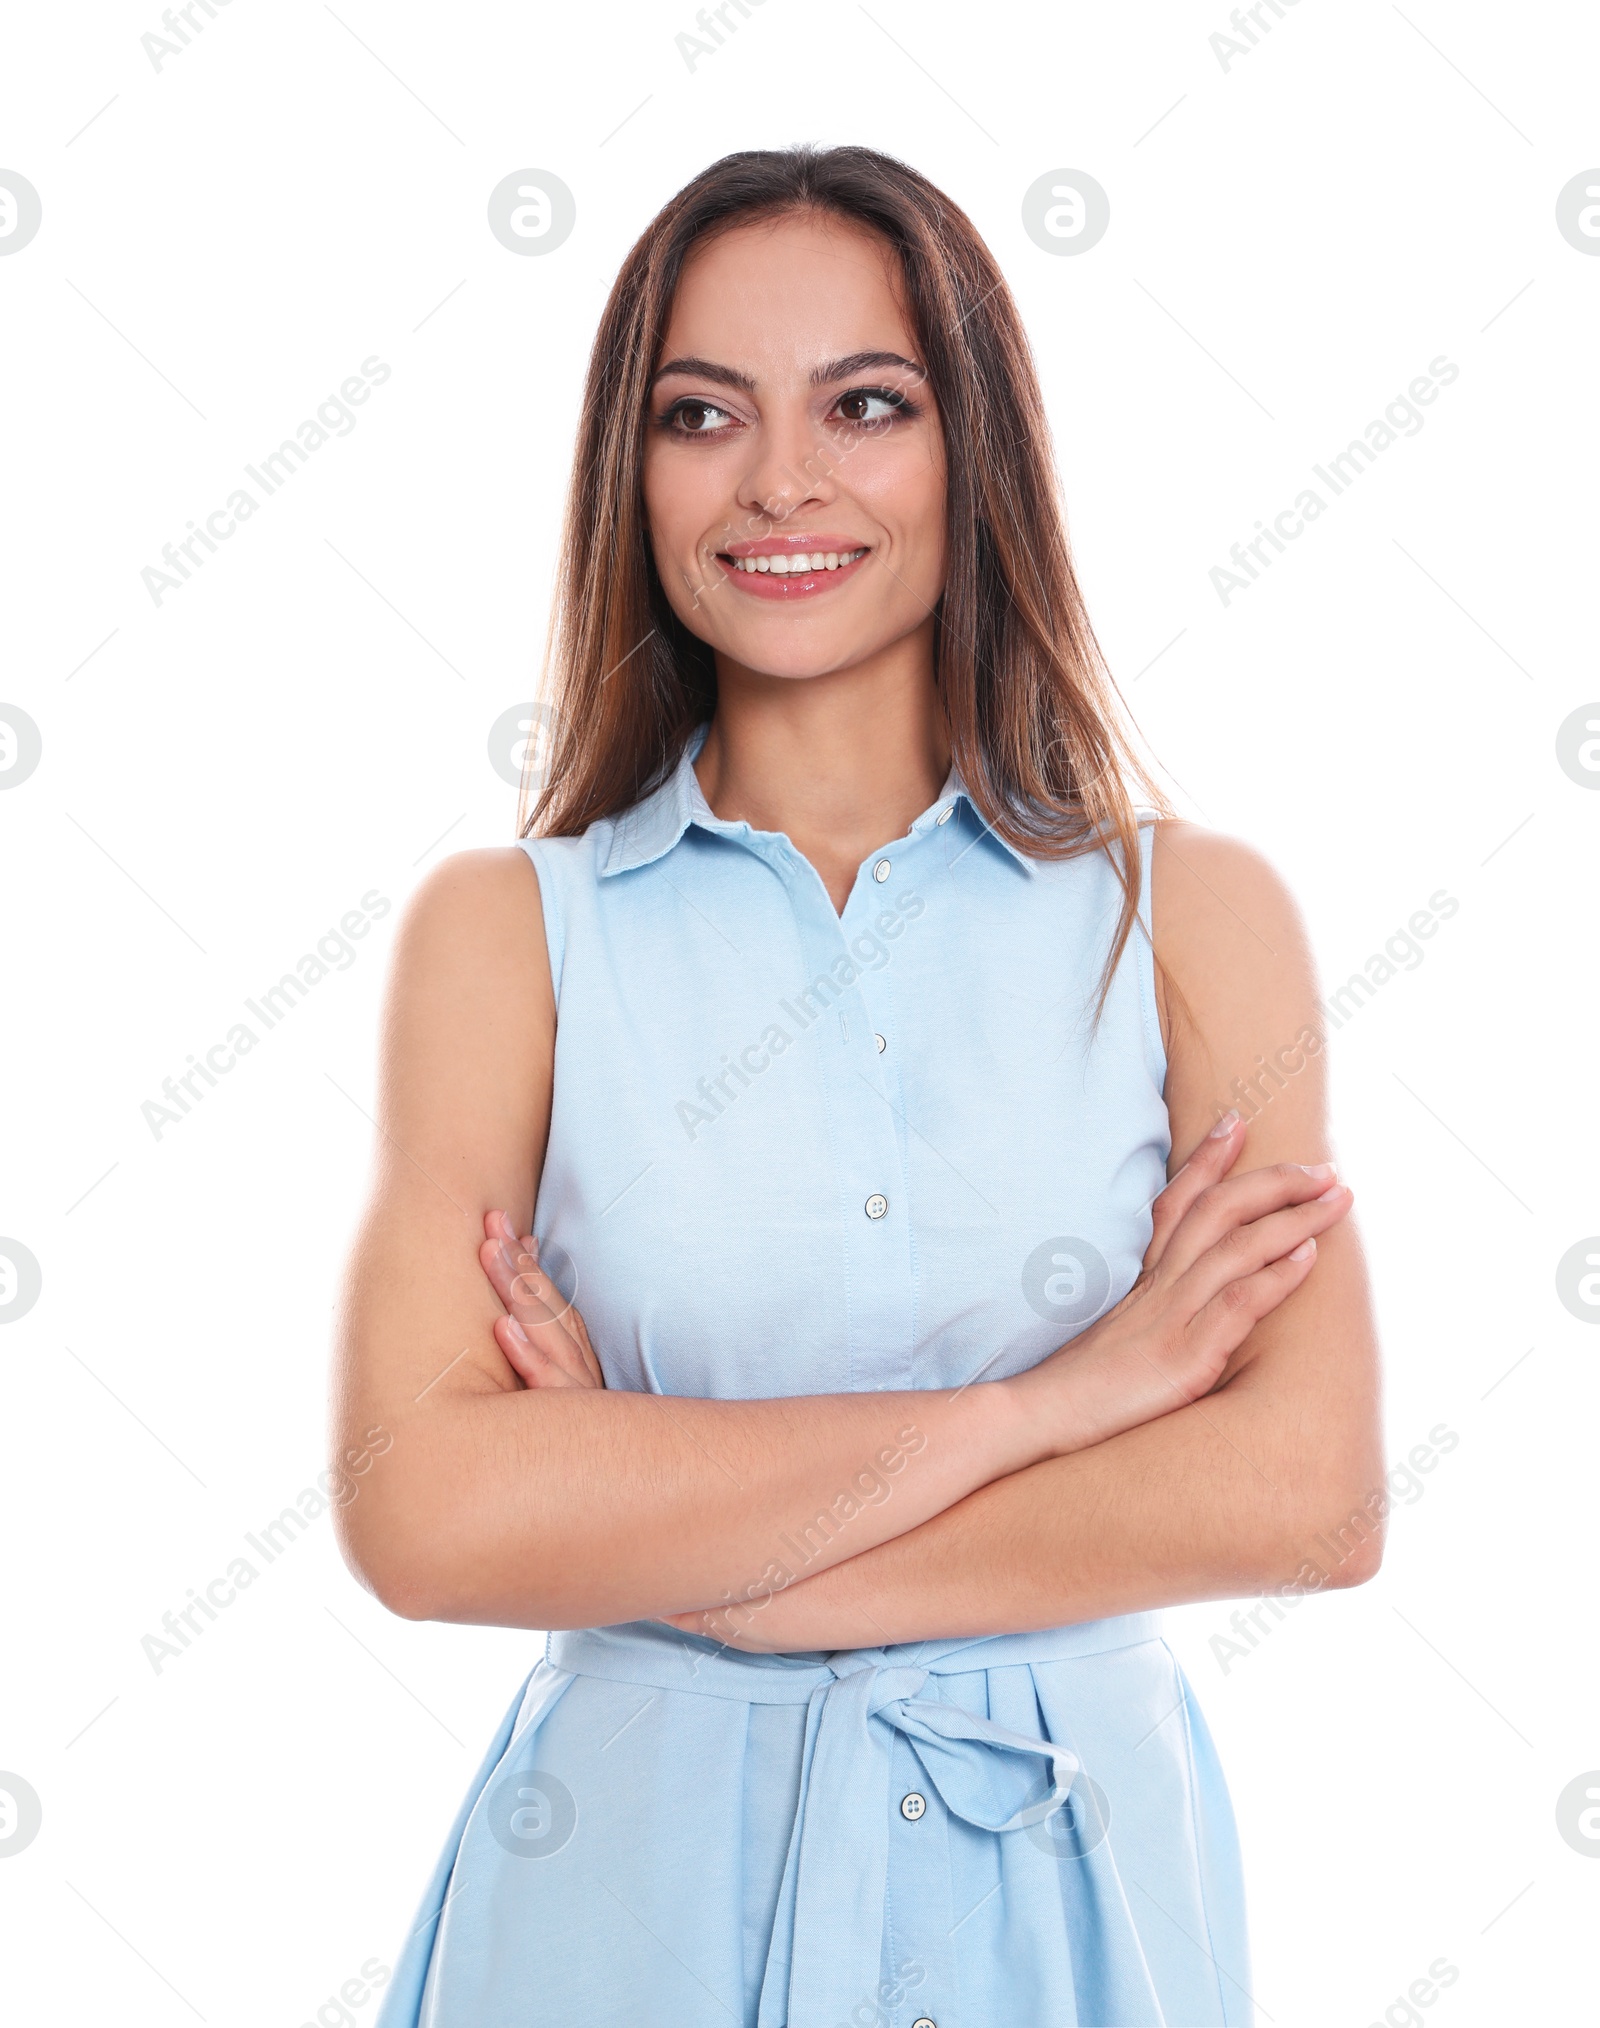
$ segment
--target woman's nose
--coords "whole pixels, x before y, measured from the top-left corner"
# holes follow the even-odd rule
[[[740,504],[779,523],[805,505],[831,502],[838,497],[838,454],[823,426],[805,409],[794,409],[764,419],[752,438],[752,456],[739,485]]]

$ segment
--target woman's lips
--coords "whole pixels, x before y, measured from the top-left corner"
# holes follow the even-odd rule
[[[726,580],[748,595],[778,602],[818,595],[853,577],[872,554],[869,548],[827,536],[804,541],[741,544],[735,549],[717,554]],[[769,565],[766,569],[749,567],[758,558]],[[771,561],[781,566],[773,570]]]

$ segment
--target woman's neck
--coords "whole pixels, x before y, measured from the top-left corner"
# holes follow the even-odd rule
[[[931,625],[867,663],[826,675],[776,678],[718,660],[718,709],[694,767],[703,795],[718,818],[747,821],[758,830],[783,833],[816,868],[841,914],[861,863],[872,851],[904,835],[912,821],[934,801],[948,774],[951,749],[933,678]]]

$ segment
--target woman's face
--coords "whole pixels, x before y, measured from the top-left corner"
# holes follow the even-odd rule
[[[834,216],[796,215],[731,229],[691,255],[680,280],[651,393],[644,466],[645,501],[656,568],[674,611],[690,631],[737,665],[775,678],[803,678],[850,668],[930,624],[945,571],[945,471],[942,429],[911,327],[900,300],[894,254],[879,237]]]

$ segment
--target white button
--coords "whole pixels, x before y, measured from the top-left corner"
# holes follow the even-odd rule
[[[888,880],[891,870],[891,862],[887,859],[882,859],[876,863],[873,869],[873,879],[880,884]]]
[[[878,1053],[883,1053],[886,1048],[886,1038],[880,1033],[875,1033],[874,1037]]]
[[[928,2017],[921,2017],[912,2024],[912,2028],[936,2028],[936,2024]]]
[[[870,1220],[879,1220],[887,1213],[888,1201],[884,1195],[875,1193],[866,1200],[864,1210]]]
[[[937,825],[943,825],[949,821],[953,811],[953,805],[948,805],[940,812],[935,821]]]
[[[909,1792],[902,1800],[899,1807],[903,1818],[909,1821],[916,1821],[925,1813],[927,1806],[925,1797],[919,1792]]]

